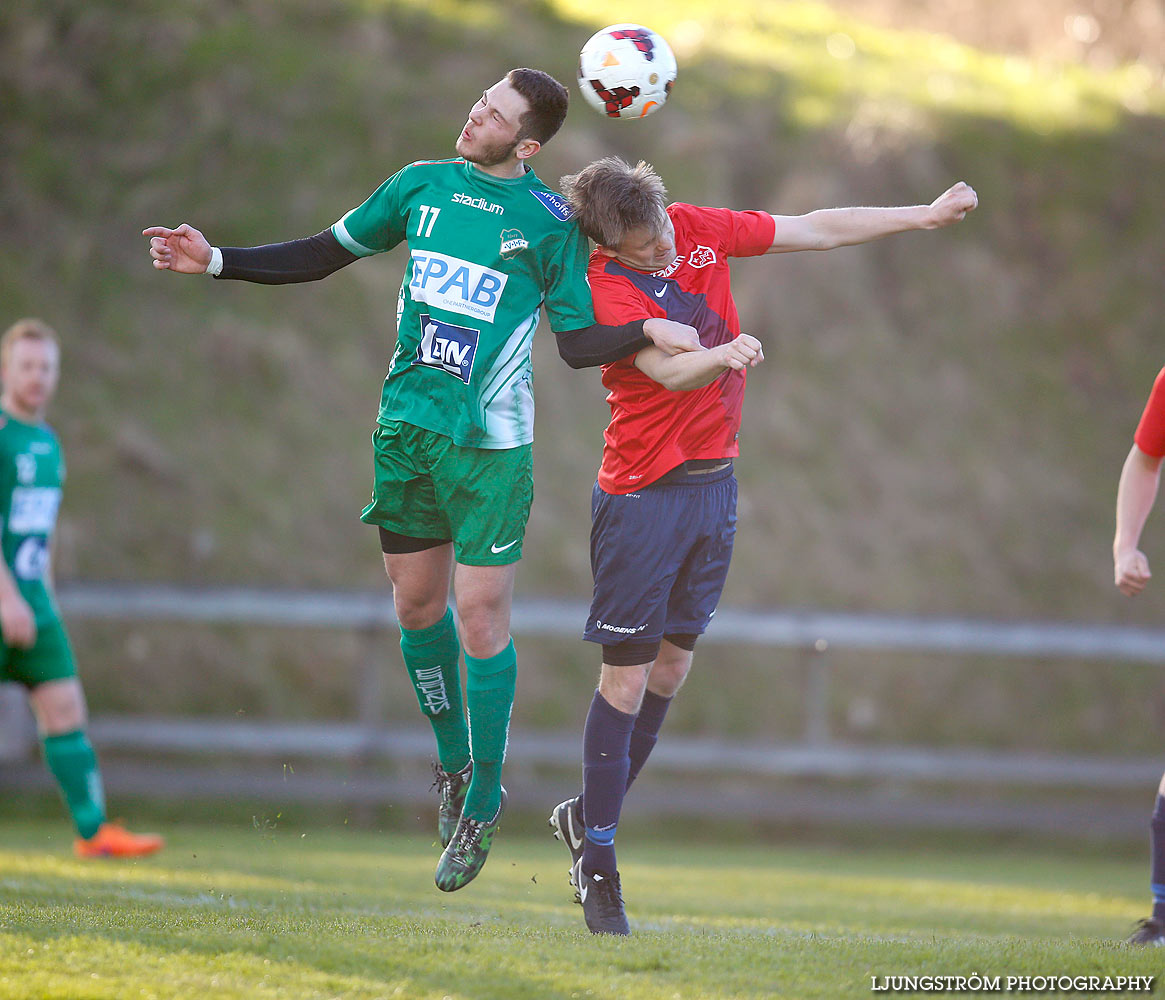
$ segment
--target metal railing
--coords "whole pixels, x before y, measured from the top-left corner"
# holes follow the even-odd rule
[[[1160,760],[985,751],[977,748],[876,747],[845,745],[832,740],[829,722],[832,651],[905,652],[1035,659],[1103,659],[1107,661],[1165,665],[1165,629],[1070,623],[1006,623],[960,619],[931,619],[809,611],[745,611],[725,608],[718,612],[702,642],[748,644],[797,651],[808,672],[802,741],[788,746],[674,738],[661,742],[652,758],[653,767],[691,774],[744,773],[755,776],[904,779],[954,783],[971,782],[1070,788],[1151,788],[1161,773]],[[431,737],[424,726],[384,728],[379,712],[384,642],[396,640],[396,625],[388,593],[72,584],[59,593],[65,619],[170,622],[348,629],[365,636],[364,653],[357,677],[357,707],[351,722],[291,724],[230,720],[106,716],[92,719],[93,738],[104,748],[149,752],[218,752],[267,757],[302,755],[316,760],[385,758],[419,760],[432,754]],[[515,601],[512,630],[519,636],[578,637],[587,611],[582,603],[524,598]],[[553,765],[578,765],[578,736],[516,731],[511,738],[511,759]],[[0,754],[18,752],[21,738],[28,744],[27,710],[0,699]],[[24,711],[24,736],[14,739],[12,719]]]

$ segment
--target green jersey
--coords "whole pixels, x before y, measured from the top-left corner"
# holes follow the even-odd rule
[[[3,557],[22,595],[29,604],[39,625],[59,616],[48,581],[51,538],[55,529],[65,474],[63,455],[56,435],[47,425],[26,423],[0,410],[0,525]]]
[[[380,423],[397,419],[450,437],[458,446],[495,449],[520,447],[533,441],[532,340],[544,305],[553,330],[564,331],[592,326],[594,317],[586,274],[588,247],[564,199],[545,186],[530,170],[517,179],[497,179],[460,158],[411,163],[385,181],[375,193],[331,227],[337,241],[357,256],[372,256],[406,241],[411,252],[397,302],[397,342],[381,396]]]

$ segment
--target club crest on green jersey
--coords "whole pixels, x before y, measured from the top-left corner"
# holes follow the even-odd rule
[[[458,377],[468,385],[470,381],[480,333],[474,329],[451,324],[422,313],[420,317],[421,337],[413,364],[436,368]]]
[[[501,241],[500,254],[505,259],[511,259],[523,250],[528,249],[529,243],[518,229],[506,229],[501,232]]]

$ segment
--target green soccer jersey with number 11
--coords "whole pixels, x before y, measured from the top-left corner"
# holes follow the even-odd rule
[[[63,455],[56,435],[46,424],[25,423],[0,410],[0,509],[3,557],[22,595],[30,606],[38,626],[59,616],[47,579],[52,535],[55,529],[65,473]]]
[[[499,449],[523,446],[533,441],[532,341],[543,305],[553,330],[566,331],[592,326],[594,319],[586,273],[588,246],[563,198],[549,189],[530,171],[516,179],[497,179],[461,158],[411,163],[384,182],[363,204],[348,213],[331,228],[339,242],[357,256],[372,256],[407,240],[410,254],[397,304],[397,344],[382,391],[380,421],[400,420],[449,436],[460,446]]]

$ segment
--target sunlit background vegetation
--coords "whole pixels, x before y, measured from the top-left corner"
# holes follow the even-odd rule
[[[670,104],[644,123],[608,123],[575,100],[565,129],[533,164],[548,182],[605,152],[653,161],[676,199],[793,214],[829,205],[924,203],[961,178],[980,191],[980,210],[953,231],[911,234],[862,248],[740,262],[735,285],[744,325],[765,343],[767,361],[750,379],[740,463],[741,539],[725,601],[731,605],[1160,624],[1160,594],[1129,603],[1111,587],[1110,549],[1116,477],[1164,350],[1165,26],[1159,5],[1141,0],[734,2],[677,1],[651,9],[649,21],[674,45],[681,70]],[[390,350],[401,253],[358,264],[318,285],[276,289],[156,274],[148,265],[142,227],[190,221],[222,246],[278,241],[321,231],[405,161],[447,153],[474,97],[513,65],[533,64],[571,81],[578,47],[603,21],[648,18],[646,12],[555,0],[502,3],[404,0],[199,0],[171,6],[138,0],[15,0],[0,9],[0,293],[7,315],[42,314],[65,338],[64,384],[54,414],[71,465],[58,554],[58,579],[385,588],[375,532],[356,521],[370,486],[369,443],[381,378]],[[347,637],[78,625],[75,630],[95,708],[301,715],[346,713],[341,681],[354,648]],[[537,495],[518,592],[583,600],[589,595],[588,502],[606,411],[596,372],[569,372],[545,336],[537,346]],[[1028,690],[1043,727],[1017,726],[1034,708],[982,665],[965,665],[982,677],[979,739],[1071,745],[1086,719],[1099,745],[1140,750],[1165,707],[1165,690],[1143,672],[1057,664],[1055,680]],[[897,738],[922,726],[917,708],[958,697],[967,671],[904,663],[876,676],[849,664],[866,706],[852,735]],[[799,694],[771,675],[772,657],[741,650],[704,689],[693,677],[687,726],[710,732],[748,712],[748,692],[765,683],[775,704],[747,725],[761,734]],[[577,700],[595,667],[587,648],[526,643],[521,718],[534,724]],[[1165,530],[1150,521],[1146,551],[1165,566]]]

